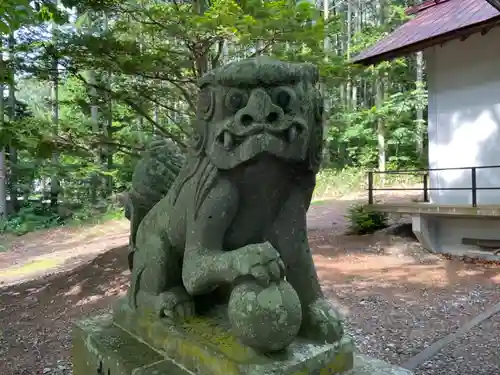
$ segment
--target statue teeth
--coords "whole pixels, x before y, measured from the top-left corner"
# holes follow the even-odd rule
[[[297,135],[297,130],[295,126],[293,126],[289,128],[288,133],[288,138],[289,142],[293,142],[296,139]]]
[[[225,133],[224,131],[224,146],[227,150],[231,149],[233,144],[233,140],[232,137],[230,133],[226,131]]]

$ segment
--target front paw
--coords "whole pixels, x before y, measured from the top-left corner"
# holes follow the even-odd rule
[[[155,309],[159,317],[178,320],[177,319],[183,320],[194,315],[195,313],[195,306],[192,298],[183,287],[175,287],[156,296]]]
[[[282,279],[284,275],[284,265],[277,250],[268,242],[253,244],[242,247],[229,253],[232,258],[231,263],[237,277],[242,277],[251,276],[262,286],[267,287],[271,281],[277,281]]]
[[[338,311],[333,307],[329,301],[323,298],[319,298],[305,309],[303,316],[303,320],[299,334],[303,337],[308,338],[315,341],[329,343],[334,343],[340,341],[344,334],[342,317]]]

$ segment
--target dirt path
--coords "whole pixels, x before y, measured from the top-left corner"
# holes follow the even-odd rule
[[[66,272],[81,264],[88,262],[100,254],[114,248],[127,245],[128,239],[129,222],[125,219],[106,222],[92,226],[57,228],[27,234],[21,237],[4,238],[3,242],[10,242],[0,254],[0,286],[10,286],[55,273]],[[348,200],[324,201],[313,204],[308,214],[309,226],[316,229],[320,228],[329,229],[336,233],[343,233],[347,227],[344,216],[348,206],[362,197],[354,197],[355,199]]]
[[[97,255],[114,248],[127,245],[128,239],[129,222],[125,219],[110,221],[97,225],[89,226],[56,228],[32,233],[19,237],[10,237],[0,236],[0,287],[13,285],[51,274],[66,272],[93,259]],[[366,193],[356,193],[345,197],[314,202],[308,213],[308,225],[310,229],[324,229],[336,234],[343,234],[347,228],[345,217],[348,208],[352,203],[366,202]],[[380,195],[380,199],[387,201],[396,200],[411,200],[415,195],[406,191],[397,193]]]
[[[0,241],[9,242],[5,252],[0,252],[0,286],[6,286],[13,285],[54,273],[65,272],[93,259],[99,254],[116,247],[124,246],[128,240],[129,223],[125,220],[116,220],[93,226],[56,228],[32,233],[19,237],[0,238]]]

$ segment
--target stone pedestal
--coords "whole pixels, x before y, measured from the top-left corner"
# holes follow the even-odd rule
[[[350,339],[346,338],[336,345],[319,344],[299,339],[295,340],[286,351],[270,355],[263,355],[240,343],[231,335],[223,309],[214,311],[208,316],[194,318],[182,323],[174,324],[158,319],[153,314],[133,311],[122,301],[115,310],[113,315],[108,314],[77,322],[73,329],[73,375],[239,375],[323,375],[344,374],[353,375],[411,375],[411,373],[363,356],[353,356],[354,348]]]
[[[97,369],[102,368],[101,373],[107,375],[136,375],[143,374],[176,375],[198,374],[207,375],[260,375],[271,374],[276,375],[337,374],[353,368],[353,345],[348,338],[337,344],[319,344],[297,339],[285,351],[269,355],[263,355],[240,343],[230,332],[227,318],[224,313],[225,309],[215,310],[207,316],[193,318],[178,324],[169,323],[155,317],[152,313],[132,311],[124,301],[117,305],[113,315],[104,315],[76,323],[73,332],[74,375],[87,375],[96,373]]]

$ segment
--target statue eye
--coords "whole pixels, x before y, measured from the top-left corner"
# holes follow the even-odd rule
[[[232,89],[227,93],[226,97],[225,102],[227,108],[233,112],[236,112],[246,106],[248,99],[248,97],[247,93],[241,90],[237,89]]]
[[[291,108],[292,102],[294,101],[295,95],[294,91],[291,89],[287,87],[280,87],[276,89],[275,89],[272,95],[272,98],[274,103],[285,111]]]

